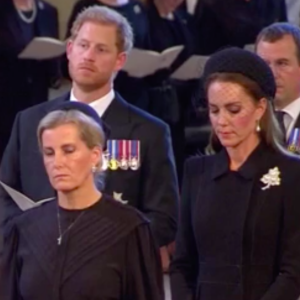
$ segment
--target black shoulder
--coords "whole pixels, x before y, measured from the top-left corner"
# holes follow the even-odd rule
[[[143,110],[130,104],[128,104],[128,109],[133,117],[134,117],[135,121],[150,127],[154,129],[160,130],[164,131],[169,129],[168,124],[158,118]]]
[[[282,169],[283,168],[290,173],[296,174],[294,173],[300,174],[300,156],[286,151],[283,153],[279,153],[275,154],[278,156]]]
[[[121,223],[125,226],[131,225],[138,226],[142,224],[148,224],[150,221],[139,211],[135,208],[131,206],[126,204],[122,204],[121,202],[117,201],[110,196],[106,195],[103,195],[103,199],[100,201],[104,201],[105,209],[105,216],[117,223]]]
[[[37,2],[37,3],[40,9],[44,9],[49,11],[50,13],[50,11],[54,13],[57,13],[58,12],[57,8],[53,5],[45,1],[41,0],[40,0],[38,1]]]
[[[20,214],[12,219],[14,222],[16,226],[21,228],[25,226],[29,226],[33,223],[38,222],[38,223],[42,220],[39,218],[48,218],[51,216],[51,212],[55,213],[55,212],[57,208],[57,204],[56,200],[52,200],[54,201],[49,201],[42,204],[43,205],[37,206],[35,207],[25,211]]]
[[[45,115],[49,110],[63,100],[60,99],[62,98],[58,98],[53,100],[44,102],[33,106],[28,108],[24,110],[19,113],[21,117],[22,118],[26,118],[27,121],[30,122],[30,117],[38,115]]]
[[[190,174],[199,174],[204,172],[204,170],[213,165],[215,160],[216,155],[205,155],[199,154],[201,155],[196,155],[189,158],[185,161],[185,170]]]

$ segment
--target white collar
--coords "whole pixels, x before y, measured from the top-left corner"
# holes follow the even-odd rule
[[[113,89],[111,89],[109,93],[102,97],[88,104],[95,109],[100,117],[102,117],[104,113],[115,97],[115,93]],[[74,92],[72,88],[70,96],[70,101],[80,101],[74,96]]]
[[[293,101],[285,107],[285,108],[281,110],[285,112],[293,119],[293,121],[297,119],[300,112],[300,97]]]

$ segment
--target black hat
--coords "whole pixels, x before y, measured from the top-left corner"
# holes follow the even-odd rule
[[[110,133],[110,129],[105,122],[102,121],[102,120],[96,111],[96,110],[91,107],[91,106],[81,102],[75,101],[65,101],[63,102],[58,104],[53,107],[52,107],[51,111],[55,111],[59,110],[66,111],[73,110],[77,110],[92,118],[97,123],[98,123],[103,130],[105,137],[104,150],[106,150],[106,142]]]
[[[205,83],[211,75],[215,73],[238,73],[252,80],[257,83],[268,98],[273,99],[276,93],[276,85],[274,77],[272,71],[265,61],[257,55],[247,50],[245,50],[240,48],[232,47],[217,52],[210,57],[205,66],[203,77]]]

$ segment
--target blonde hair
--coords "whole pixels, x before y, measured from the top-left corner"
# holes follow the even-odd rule
[[[42,148],[42,136],[45,130],[52,129],[56,128],[62,125],[69,124],[75,125],[79,132],[80,139],[82,140],[89,149],[93,149],[95,147],[99,147],[103,149],[105,142],[105,135],[102,127],[93,119],[80,111],[76,110],[71,110],[65,111],[61,110],[57,110],[47,114],[40,122],[38,126],[37,133],[38,140],[40,151]],[[95,178],[95,182],[99,189],[104,189],[104,174],[102,171],[102,159],[96,167]]]
[[[119,52],[129,53],[133,46],[133,30],[127,19],[117,12],[111,9],[104,6],[95,5],[87,8],[78,14],[72,26],[71,31],[71,35],[70,39],[75,40],[81,27],[87,22],[91,22],[100,24],[104,25],[113,26],[116,28],[117,42],[117,47]]]

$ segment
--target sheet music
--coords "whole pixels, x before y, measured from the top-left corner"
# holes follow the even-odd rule
[[[40,200],[36,202],[32,200],[23,194],[12,188],[1,181],[0,180],[0,184],[5,190],[9,195],[22,211],[25,211],[30,209],[41,205],[44,203],[51,201],[55,199],[54,197]]]

